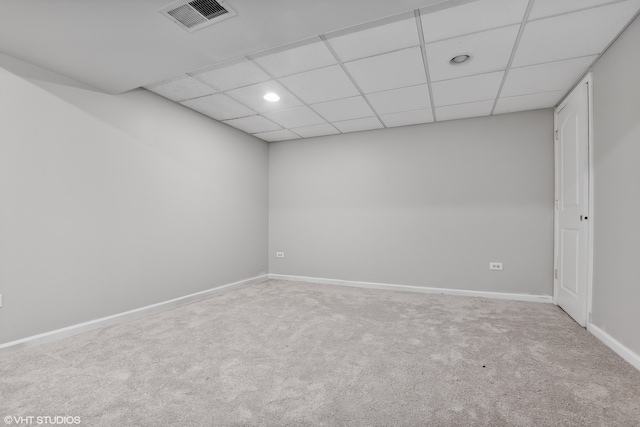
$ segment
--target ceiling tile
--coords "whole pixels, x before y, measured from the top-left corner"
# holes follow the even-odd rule
[[[195,79],[188,75],[184,75],[173,79],[148,86],[145,88],[157,94],[177,102],[215,93],[216,90],[205,84]]]
[[[257,83],[269,80],[270,78],[266,73],[250,61],[246,59],[242,59],[241,61],[233,64],[193,73],[190,75],[216,88],[221,91],[224,91]]]
[[[506,69],[508,63],[516,41],[519,25],[507,27],[447,40],[426,45],[426,52],[430,74],[432,82],[477,74]],[[454,56],[465,54],[471,55],[471,59],[464,63],[451,65],[450,61]]]
[[[483,0],[464,4],[454,7],[430,13],[423,13],[421,17],[425,42],[430,42],[486,30],[522,22],[529,0]]]
[[[436,117],[438,122],[443,121],[482,116],[489,116],[493,107],[494,101],[485,101],[456,105],[454,105],[436,108]]]
[[[253,133],[271,131],[281,129],[280,126],[265,118],[256,114],[255,116],[246,117],[224,121],[224,123],[244,131],[248,133]]]
[[[596,54],[600,53],[614,38],[630,20],[638,9],[638,2],[631,2],[627,1],[584,11],[545,19],[528,23],[526,26],[514,59],[513,66],[518,67]]]
[[[311,107],[329,122],[341,121],[358,118],[374,116],[375,114],[373,110],[372,110],[362,96],[349,98],[311,105]]]
[[[313,111],[309,108],[305,106],[290,109],[264,113],[264,116],[270,119],[286,128],[292,128],[324,123],[326,122]]]
[[[329,124],[321,124],[315,125],[293,128],[290,130],[303,137],[306,138],[321,136],[338,134],[340,133],[335,127]]]
[[[565,89],[561,91],[558,91],[519,96],[500,98],[493,113],[496,114],[500,114],[512,112],[531,110],[545,108],[552,108],[560,101],[567,92]]]
[[[415,18],[411,18],[343,35],[333,38],[329,36],[328,40],[334,50],[343,62],[401,49],[419,44],[419,40],[416,22]]]
[[[513,69],[510,70],[500,95],[505,97],[561,90],[567,90],[571,88],[587,69],[597,56],[587,56],[589,57],[578,58]]]
[[[366,118],[363,118],[339,122],[331,123],[343,133],[361,131],[375,129],[379,129],[384,127],[382,123],[375,117],[370,117]]]
[[[238,101],[248,106],[261,113],[268,111],[280,110],[303,105],[303,103],[276,81],[270,81],[229,91],[225,93]],[[280,100],[276,102],[269,102],[264,99],[264,95],[270,92],[273,92],[280,96]]]
[[[252,134],[256,137],[264,140],[269,142],[289,140],[298,139],[301,137],[288,130],[284,129],[285,130],[281,130]]]
[[[375,111],[379,114],[386,114],[430,108],[431,106],[428,85],[419,85],[404,88],[391,90],[370,94],[366,96]]]
[[[617,0],[564,0],[560,1],[556,0],[536,0],[529,16],[529,20],[537,19],[555,15],[567,13],[612,2]]]
[[[182,102],[181,104],[207,115],[217,120],[224,120],[246,116],[255,115],[254,111],[241,104],[229,97],[223,94],[215,94],[213,95],[207,96]]]
[[[426,78],[421,50],[419,47],[414,47],[403,50],[350,62],[345,65],[347,69],[364,93],[371,93],[391,89],[416,85],[426,83]]]
[[[477,101],[490,100],[495,99],[505,72],[493,72],[495,73],[484,74],[456,79],[437,82],[432,84],[432,93],[435,106],[442,106],[468,103]],[[438,120],[441,118],[437,115]]]
[[[323,41],[318,41],[306,45],[285,50],[279,52],[253,58],[256,62],[275,77],[277,78],[319,68],[337,63],[336,59],[326,46]]]
[[[410,125],[433,122],[433,114],[431,109],[420,109],[422,110],[410,111],[383,115],[380,117],[386,127],[392,127]]]
[[[280,82],[288,88],[307,104],[311,104],[360,95],[358,91],[349,78],[339,65],[336,65],[287,77],[280,79]]]

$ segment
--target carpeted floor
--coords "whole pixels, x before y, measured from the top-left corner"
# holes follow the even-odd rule
[[[468,425],[515,426],[640,426],[640,374],[554,305],[309,284],[274,280],[229,291],[168,311],[0,357],[0,416],[77,416],[85,426],[460,426]]]

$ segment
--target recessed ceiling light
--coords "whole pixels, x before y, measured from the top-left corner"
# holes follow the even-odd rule
[[[469,61],[471,59],[471,55],[467,54],[460,54],[462,55],[453,56],[455,57],[451,58],[450,63],[453,65],[457,65],[462,64]]]
[[[280,97],[275,93],[271,92],[264,95],[264,99],[269,102],[276,102],[280,100]]]

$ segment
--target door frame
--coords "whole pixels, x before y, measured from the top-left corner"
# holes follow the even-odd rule
[[[554,109],[554,134],[553,138],[554,144],[554,248],[553,255],[554,259],[553,286],[553,303],[557,305],[557,294],[559,282],[555,272],[558,268],[558,240],[559,236],[558,223],[558,211],[556,201],[559,200],[559,159],[558,144],[556,144],[555,132],[558,126],[557,119],[557,113],[565,106],[570,95],[578,88],[585,84],[587,85],[588,109],[588,196],[588,212],[587,231],[588,235],[587,244],[587,265],[586,292],[586,327],[588,330],[591,324],[593,275],[593,236],[595,216],[594,213],[594,192],[593,137],[593,95],[592,74],[590,71],[579,83],[572,88],[569,92],[557,105]]]

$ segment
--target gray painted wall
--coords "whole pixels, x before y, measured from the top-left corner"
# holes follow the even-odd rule
[[[0,56],[0,292],[4,297],[4,307],[0,309],[0,339],[2,343],[178,297],[267,273],[268,144],[141,89],[118,97],[102,94],[63,78],[5,56]]]
[[[554,193],[553,114],[550,109],[528,112],[302,140],[271,143],[269,151],[270,165],[269,273],[431,287],[541,295],[551,295],[553,282],[553,207]],[[488,271],[489,261],[504,262],[504,272]],[[285,258],[275,258],[275,251],[285,251]]]
[[[640,56],[629,52],[637,52],[640,39],[640,19],[636,19],[593,68],[594,112],[593,122],[594,130],[594,232],[593,323],[638,355],[640,354],[640,260],[640,135]]]

